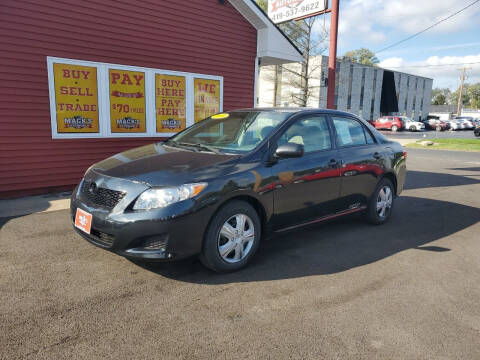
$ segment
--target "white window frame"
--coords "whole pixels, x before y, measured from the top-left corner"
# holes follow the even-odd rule
[[[156,131],[155,75],[157,74],[179,76],[185,77],[185,97],[186,119],[186,128],[194,124],[194,78],[213,80],[219,81],[220,85],[220,97],[219,112],[223,112],[223,76],[209,75],[205,74],[175,71],[107,63],[78,60],[54,57],[47,56],[47,65],[50,107],[51,121],[52,139],[108,138],[140,137],[169,137],[177,133],[173,132],[164,133]],[[99,133],[59,133],[57,127],[57,118],[53,63],[95,67],[97,71]],[[145,133],[111,133],[110,110],[109,81],[109,69],[143,72],[145,73],[145,95],[146,129]]]

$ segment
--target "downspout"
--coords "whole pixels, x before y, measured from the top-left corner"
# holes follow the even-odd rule
[[[260,60],[258,56],[256,56],[255,59],[254,78],[254,99],[253,106],[254,108],[258,107],[258,90],[259,82],[258,84],[259,70],[259,66]]]

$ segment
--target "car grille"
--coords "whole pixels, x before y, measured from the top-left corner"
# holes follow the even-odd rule
[[[114,236],[94,229],[92,229],[91,232],[90,236],[92,240],[106,247],[111,247],[113,244],[114,240]]]
[[[84,181],[82,186],[81,193],[87,198],[94,204],[101,207],[108,209],[112,209],[122,200],[126,193],[119,191],[113,190],[96,186],[95,182]]]

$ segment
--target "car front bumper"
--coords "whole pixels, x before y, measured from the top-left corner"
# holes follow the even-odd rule
[[[205,204],[203,205],[196,200],[192,199],[185,200],[160,209],[136,211],[132,210],[131,206],[135,200],[148,186],[119,179],[115,179],[115,189],[120,188],[126,192],[126,196],[112,209],[106,209],[93,203],[77,186],[72,195],[70,208],[72,224],[78,207],[92,215],[91,230],[89,235],[74,226],[75,230],[84,238],[94,245],[126,257],[139,259],[158,260],[170,260],[188,257],[201,252],[203,238],[208,222],[214,211],[213,206]],[[89,172],[88,177],[98,183],[98,186],[111,188],[112,183],[111,179],[104,180],[101,176],[96,176]]]

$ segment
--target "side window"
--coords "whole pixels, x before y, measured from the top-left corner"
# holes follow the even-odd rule
[[[364,128],[365,136],[366,136],[367,144],[374,144],[376,143],[374,138],[373,136],[368,129]]]
[[[292,124],[282,135],[277,142],[277,146],[288,143],[295,143],[303,145],[305,153],[331,149],[331,141],[327,119],[324,115],[315,115],[301,119]]]
[[[338,117],[332,117],[332,118],[337,135],[337,140],[338,146],[355,146],[368,144],[366,138],[362,124],[355,120],[350,118]]]

